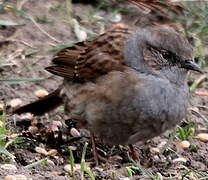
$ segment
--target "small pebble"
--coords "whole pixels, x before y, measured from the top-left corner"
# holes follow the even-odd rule
[[[30,126],[29,125],[28,130],[31,134],[36,134],[38,131],[38,127],[36,126]]]
[[[78,130],[74,128],[71,128],[70,133],[73,137],[80,137],[81,136]]]
[[[85,31],[81,30],[79,32],[79,37],[81,41],[83,41],[87,40],[87,33]]]
[[[49,94],[47,90],[43,89],[39,89],[34,92],[34,93],[38,98],[42,98],[48,95]]]
[[[70,164],[66,164],[64,167],[64,170],[67,172],[71,173],[71,165]]]
[[[182,157],[178,157],[180,158],[173,159],[173,162],[179,162],[186,163],[188,161],[184,158]]]
[[[122,18],[121,14],[116,14],[112,16],[110,20],[111,22],[116,23],[120,22],[122,19]]]
[[[53,124],[52,123],[50,127],[52,131],[57,132],[59,131],[59,129],[57,125]]]
[[[189,148],[190,146],[190,142],[186,140],[182,141],[179,143],[178,144],[179,147],[185,150]]]
[[[18,175],[15,175],[16,180],[27,180],[27,177],[26,176],[21,174],[16,174]]]
[[[0,122],[0,127],[1,129],[4,125],[4,124],[1,120]]]
[[[150,147],[150,152],[154,154],[158,154],[160,151],[160,149],[156,147],[152,147],[151,149]]]
[[[4,180],[16,180],[16,177],[12,175],[8,175],[4,177]]]
[[[104,169],[99,167],[95,167],[94,169],[100,172],[103,172],[104,170]]]
[[[47,152],[49,156],[55,156],[58,152],[56,149],[52,149]]]
[[[55,164],[52,160],[48,159],[47,160],[47,164],[53,166],[55,166]]]
[[[2,169],[11,170],[17,170],[17,167],[15,165],[11,164],[4,164],[0,166]]]
[[[58,127],[62,127],[62,125],[61,121],[52,121],[52,124],[58,126]]]
[[[71,165],[70,164],[67,164],[64,166],[64,170],[67,172],[71,172]],[[79,170],[81,169],[81,165],[79,164],[74,164],[74,171]]]
[[[111,157],[110,156],[110,160],[115,161],[123,160],[123,158],[122,157],[118,155],[115,155]]]
[[[157,146],[157,148],[161,149],[165,146],[167,142],[165,141],[160,142]]]
[[[207,141],[208,143],[208,134],[206,133],[201,133],[197,135],[196,138],[201,141],[206,143]]]
[[[73,151],[77,150],[77,147],[75,146],[69,146],[69,150],[70,149]]]
[[[42,154],[47,156],[48,154],[48,153],[45,149],[40,147],[36,147],[35,150],[37,153]]]
[[[9,103],[9,104],[12,108],[16,108],[21,106],[22,104],[22,100],[17,98],[16,99],[12,99]]]
[[[3,109],[4,108],[4,104],[1,104],[0,102],[0,109]]]
[[[126,177],[122,178],[119,179],[121,180],[130,180],[130,178]]]
[[[153,157],[154,161],[160,161],[160,157],[158,155],[154,155]]]
[[[31,120],[34,118],[33,114],[28,112],[29,113],[25,113],[20,115],[20,119],[24,119]]]

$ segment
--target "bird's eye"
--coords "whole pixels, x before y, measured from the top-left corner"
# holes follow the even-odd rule
[[[180,58],[178,56],[171,52],[166,50],[164,50],[160,51],[160,52],[162,56],[167,62],[172,64],[176,64],[180,62]]]
[[[188,63],[192,60],[185,60],[184,63]]]
[[[162,56],[165,60],[170,61],[174,58],[174,55],[170,52],[166,50],[161,50],[160,52]]]
[[[163,58],[167,60],[171,58],[172,56],[169,52],[165,51],[166,52],[162,52],[162,54]]]

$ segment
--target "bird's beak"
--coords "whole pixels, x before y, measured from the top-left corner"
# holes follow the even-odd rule
[[[200,67],[191,60],[185,60],[183,64],[182,63],[182,68],[184,68],[190,70],[196,71],[202,73],[203,73],[203,72]]]

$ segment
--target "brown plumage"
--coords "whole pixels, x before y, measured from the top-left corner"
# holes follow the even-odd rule
[[[167,10],[177,14],[179,14],[183,11],[185,7],[180,3],[178,2],[174,2],[170,0],[107,0],[110,2],[117,3],[119,6],[119,4],[123,4],[127,2],[128,3],[133,4],[140,8],[144,10],[151,10],[159,12],[164,14]],[[104,0],[75,0],[71,2],[75,3],[94,4],[100,2]]]
[[[94,133],[107,143],[112,144],[130,144],[156,136],[168,129],[174,127],[186,114],[188,103],[188,90],[186,84],[186,75],[189,70],[201,71],[192,61],[193,57],[193,49],[186,39],[172,29],[164,26],[154,27],[150,26],[145,28],[138,28],[137,30],[129,28],[119,28],[111,30],[91,41],[78,43],[71,47],[64,49],[57,53],[52,61],[52,65],[46,68],[49,72],[65,78],[60,91],[46,97],[46,101],[57,96],[62,99],[69,117]],[[22,107],[14,112],[19,113],[25,112],[25,109],[35,114],[42,114],[44,110],[39,113],[33,109],[37,103],[29,105],[30,108]]]
[[[129,2],[136,5],[137,6],[141,8],[145,8],[165,15],[167,12],[167,10],[172,12],[176,14],[181,14],[185,8],[182,4],[178,2],[174,2],[170,0],[126,0]]]
[[[123,43],[126,38],[132,31],[127,28],[116,28],[112,30],[105,33],[92,41],[84,42],[80,42],[71,47],[62,50],[56,54],[52,61],[53,65],[45,69],[50,72],[57,75],[70,79],[76,80],[80,80],[93,79],[114,70],[122,70],[124,65],[122,50],[124,45]]]
[[[49,72],[64,78],[63,84],[54,92],[42,99],[18,109],[13,113],[19,113],[30,112],[36,115],[41,115],[63,103],[68,116],[82,126],[89,129],[94,134],[102,139],[109,144],[131,144],[151,138],[160,134],[166,130],[172,128],[185,117],[187,109],[189,96],[186,81],[186,77],[188,70],[193,70],[201,72],[198,66],[192,62],[193,56],[193,49],[186,39],[169,27],[160,25],[158,26],[145,26],[138,28],[121,27],[113,29],[99,36],[93,41],[80,42],[71,47],[66,48],[58,52],[52,60],[52,65],[46,68]],[[178,2],[174,4],[170,1],[148,0],[126,0],[141,8],[148,9],[155,13],[159,14],[159,20],[162,16],[165,22],[169,22],[169,20],[163,11],[170,11],[176,14],[182,12],[183,8]],[[158,18],[153,22],[148,24],[158,24]],[[93,145],[94,154],[96,160],[95,146]],[[111,0],[113,1],[120,2],[120,0]]]

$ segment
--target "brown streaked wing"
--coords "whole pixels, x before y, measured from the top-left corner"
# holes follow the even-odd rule
[[[74,46],[66,48],[60,51],[56,54],[52,60],[53,65],[45,68],[50,72],[56,75],[64,77],[72,80],[89,79],[93,79],[114,70],[122,70],[125,64],[123,59],[123,55],[122,51],[124,42],[127,37],[132,31],[127,28],[116,28],[101,35],[92,41],[82,42],[76,43]]]
[[[167,11],[170,11],[174,13],[175,14],[182,14],[185,9],[185,7],[181,2],[177,2],[169,0],[126,0],[129,2],[133,4],[134,4],[140,8],[149,9],[164,15],[165,16],[167,15]]]

